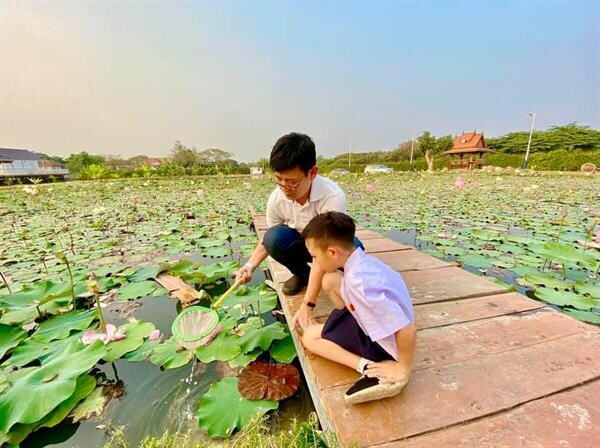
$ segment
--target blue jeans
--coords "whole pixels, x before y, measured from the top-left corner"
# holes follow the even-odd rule
[[[304,278],[308,278],[310,271],[310,267],[307,263],[313,261],[306,247],[305,242],[300,233],[296,230],[285,225],[277,225],[268,229],[265,233],[262,243],[270,256],[283,265],[293,274]],[[355,247],[359,247],[364,250],[364,246],[356,236],[354,239]]]

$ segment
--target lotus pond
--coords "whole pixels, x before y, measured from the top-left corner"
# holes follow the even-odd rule
[[[261,275],[228,297],[218,310],[221,329],[215,340],[196,350],[185,350],[171,335],[171,323],[182,307],[155,279],[160,272],[178,277],[201,292],[201,304],[208,305],[228,288],[232,274],[257,243],[248,207],[263,211],[272,184],[266,179],[225,177],[217,178],[146,179],[64,183],[0,189],[0,442],[32,446],[101,446],[110,427],[125,425],[128,442],[136,445],[144,436],[185,431],[198,440],[226,437],[248,424],[253,415],[266,414],[273,432],[287,427],[292,418],[307,419],[313,407],[304,386],[287,399],[267,393],[260,399],[245,399],[238,392],[238,376],[244,367],[294,364],[295,353],[287,327],[272,316],[278,300]],[[459,182],[455,173],[408,173],[376,176],[344,175],[336,179],[348,194],[349,211],[360,224],[443,259],[456,261],[471,271],[494,278],[587,322],[600,323],[600,177],[538,173],[504,174],[478,173],[464,174]]]

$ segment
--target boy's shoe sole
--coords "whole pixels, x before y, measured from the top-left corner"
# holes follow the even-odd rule
[[[344,399],[347,404],[357,404],[380,399],[387,398],[394,396],[401,392],[408,382],[408,379],[402,382],[388,383],[379,383],[378,378],[371,378],[363,376],[344,394]]]

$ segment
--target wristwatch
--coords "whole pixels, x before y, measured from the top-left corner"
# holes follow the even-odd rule
[[[310,302],[306,302],[305,305],[311,308],[315,308],[316,307],[316,303]]]
[[[248,262],[242,267],[247,268],[251,271],[249,272],[255,272],[253,271],[257,268],[252,263]]]

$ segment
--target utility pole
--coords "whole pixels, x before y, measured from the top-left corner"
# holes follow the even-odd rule
[[[526,169],[528,164],[528,160],[532,138],[532,134],[534,126],[536,115],[535,111],[528,114],[531,118],[532,118],[530,131],[527,148],[523,167],[524,168]]]
[[[414,132],[411,132],[411,144],[410,163],[410,169],[412,172],[413,167],[413,163],[414,145]]]
[[[351,164],[351,142],[349,142],[348,147],[348,169],[350,172]]]

